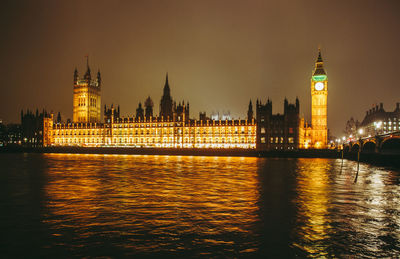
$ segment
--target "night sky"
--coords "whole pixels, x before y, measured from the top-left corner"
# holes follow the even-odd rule
[[[143,102],[148,95],[152,97],[157,115],[166,73],[168,72],[172,96],[177,102],[183,100],[190,102],[190,116],[197,119],[199,111],[214,112],[229,111],[234,118],[245,118],[249,101],[273,99],[273,113],[282,113],[285,96],[292,103],[298,95],[302,113],[308,121],[310,117],[310,78],[320,45],[328,77],[328,126],[334,135],[341,136],[346,120],[353,116],[362,121],[366,110],[383,101],[386,110],[393,110],[400,94],[400,1],[309,1],[203,1],[151,1],[2,1],[0,16],[1,39],[0,44],[0,83],[1,89],[0,118],[6,123],[19,122],[20,109],[43,109],[56,112],[60,111],[64,119],[72,117],[73,72],[76,66],[81,77],[86,69],[85,54],[89,55],[92,77],[100,69],[103,81],[102,94],[102,106],[113,103],[121,105],[121,113],[125,116],[134,114],[139,101]]]

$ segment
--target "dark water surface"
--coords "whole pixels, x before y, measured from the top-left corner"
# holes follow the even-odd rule
[[[345,159],[342,172],[340,159],[276,159],[252,158],[112,155],[42,154],[0,154],[0,221],[1,239],[1,258],[112,257],[156,256],[165,257],[269,257],[273,258],[294,257],[395,257],[400,255],[400,175],[398,171],[361,164],[358,179],[354,184],[356,163]]]

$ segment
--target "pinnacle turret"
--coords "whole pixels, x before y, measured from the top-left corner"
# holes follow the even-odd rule
[[[101,85],[101,75],[100,70],[98,70],[97,77],[98,86],[100,87]]]
[[[86,80],[90,82],[91,78],[91,71],[89,65],[89,59],[88,55],[86,55],[87,63],[87,70],[84,77]]]
[[[164,87],[164,95],[169,96],[170,94],[170,90],[168,78],[168,72],[166,75],[166,79]]]
[[[74,75],[74,84],[76,84],[78,80],[78,72],[77,68],[75,68]]]
[[[326,73],[324,69],[323,64],[324,63],[322,58],[321,51],[319,48],[318,55],[317,60],[316,60],[314,72],[313,71],[313,76],[325,75],[326,77]]]
[[[174,104],[173,106],[173,101],[170,94],[170,89],[168,79],[168,73],[167,73],[164,87],[163,91],[163,95],[160,102],[160,117],[162,117],[165,119],[169,117],[170,119],[173,118],[173,110]]]
[[[248,110],[248,114],[247,118],[248,120],[252,120],[253,118],[254,113],[253,112],[253,107],[251,99],[250,100]],[[258,100],[257,101],[258,103]]]

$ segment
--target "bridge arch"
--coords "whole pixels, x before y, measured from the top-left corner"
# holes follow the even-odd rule
[[[358,152],[360,148],[360,145],[358,143],[354,143],[351,147],[351,152]]]
[[[376,145],[375,141],[370,140],[368,141],[367,141],[363,144],[362,149],[361,151],[364,152],[375,152],[376,146]]]
[[[383,152],[396,153],[400,153],[400,136],[391,136],[382,140],[380,147],[382,153]]]

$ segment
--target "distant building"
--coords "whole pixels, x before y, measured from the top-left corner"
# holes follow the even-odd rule
[[[115,110],[113,105],[113,103],[110,108],[106,108],[108,107],[105,105],[104,106],[104,120],[106,123],[110,123],[111,121],[111,116],[113,116],[115,121],[118,118],[120,118],[120,108],[119,104],[118,106]]]
[[[160,116],[153,117],[153,103],[150,97],[146,98],[144,110],[140,102],[135,115],[130,117],[120,117],[119,108],[115,110],[112,106],[110,110],[105,106],[104,114],[105,122],[103,123],[86,121],[70,123],[54,123],[53,115],[47,116],[43,123],[44,127],[43,142],[45,146],[111,146],[134,147],[179,148],[241,148],[252,149],[256,148],[256,125],[255,120],[216,120],[212,120],[200,114],[200,120],[190,119],[190,107],[188,102],[174,102],[170,94],[170,88],[167,75],[160,104]]]
[[[87,60],[87,70],[83,78],[79,78],[77,69],[75,69],[74,74],[73,102],[73,123],[99,123],[101,119],[101,78],[100,71],[98,71],[96,79],[92,79],[91,75],[91,71],[89,66],[88,57]]]
[[[142,120],[143,122],[144,118],[144,108],[143,110],[142,105],[140,101],[138,107],[136,110],[136,119]]]
[[[257,137],[256,144],[257,142],[257,149],[262,150],[291,150],[298,149],[299,145],[299,131],[300,123],[299,112],[300,106],[298,98],[295,104],[289,104],[285,98],[284,105],[284,113],[272,115],[272,103],[269,99],[264,105],[261,101],[257,100],[256,105]],[[250,112],[251,107],[250,105],[249,110]]]
[[[43,119],[49,115],[46,110],[42,110],[40,113],[37,108],[35,113],[29,110],[21,111],[21,123],[20,127],[21,133],[21,144],[25,146],[36,147],[43,145]],[[58,113],[58,117],[55,123],[60,123],[61,119],[60,113]]]
[[[349,136],[354,137],[359,134],[358,133],[357,130],[358,130],[360,126],[360,122],[352,117],[346,122],[345,130],[344,131],[345,135],[351,137]]]
[[[301,119],[303,129],[299,130],[301,131],[300,148],[309,148],[324,149],[328,147],[327,107],[328,85],[328,79],[323,64],[324,63],[322,57],[320,49],[318,55],[313,74],[311,78],[311,125],[303,121],[305,119]]]
[[[43,145],[48,146],[116,146],[139,147],[178,148],[240,148],[264,150],[292,150],[300,148],[327,148],[328,133],[327,122],[327,111],[328,79],[323,64],[321,52],[319,51],[311,81],[311,124],[306,123],[299,115],[300,107],[298,98],[293,105],[284,99],[284,114],[272,114],[272,103],[269,99],[265,104],[257,100],[254,114],[252,101],[249,102],[246,120],[232,120],[229,113],[212,114],[211,119],[204,113],[200,112],[198,120],[190,118],[190,107],[188,102],[177,102],[173,100],[167,74],[160,103],[159,116],[154,116],[154,104],[150,96],[145,100],[144,105],[140,102],[134,115],[126,117],[120,116],[120,109],[104,107],[104,122],[100,122],[100,106],[101,98],[100,94],[101,80],[99,72],[95,81],[91,79],[89,64],[87,64],[87,71],[83,79],[79,79],[77,69],[74,74],[74,116],[73,123],[55,123],[53,115],[47,116],[43,119]]]
[[[361,130],[361,135],[366,136],[373,136],[382,134],[386,134],[400,131],[400,103],[396,103],[396,107],[394,111],[390,112],[387,112],[384,110],[383,103],[380,103],[380,105],[374,107],[366,112],[366,114],[363,120],[359,126],[359,130]]]
[[[7,129],[5,125],[4,125],[2,120],[0,118],[0,147],[5,146],[7,141]]]
[[[186,106],[184,101],[183,100],[182,104],[180,101],[178,105],[177,106],[174,102],[173,115],[174,121],[182,121],[187,122],[190,120],[189,115],[190,108],[189,107],[189,103],[186,103]]]
[[[6,127],[6,138],[5,145],[21,145],[23,141],[23,137],[22,132],[21,125],[17,124],[8,124]]]
[[[231,120],[232,118],[230,114],[230,111],[225,112],[223,111],[221,115],[220,112],[213,112],[211,115],[211,119],[214,120]]]
[[[173,118],[173,101],[170,93],[170,89],[168,79],[168,73],[166,76],[166,79],[163,91],[163,95],[160,102],[160,112],[159,117],[160,117],[164,120],[172,120]]]
[[[206,112],[199,112],[199,120],[203,121],[210,120],[210,119],[211,118],[207,117]]]
[[[249,121],[253,119],[254,117],[253,108],[252,101],[250,100],[247,114],[247,118]]]
[[[151,98],[150,97],[149,95],[145,102],[144,105],[145,103],[145,115],[146,119],[149,119],[153,117],[153,108],[154,104]]]

